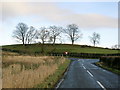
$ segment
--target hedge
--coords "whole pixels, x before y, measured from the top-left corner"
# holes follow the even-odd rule
[[[114,68],[120,70],[120,56],[103,56],[101,57],[100,58],[100,62],[102,62],[106,65],[112,68]]]
[[[49,53],[49,55],[58,56],[62,56],[60,55],[73,57],[84,58],[100,58],[102,56],[120,56],[120,54],[103,54],[89,53],[68,53],[67,56],[64,52],[62,53],[55,52],[53,53]]]

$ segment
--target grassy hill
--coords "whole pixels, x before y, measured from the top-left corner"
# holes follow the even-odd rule
[[[111,54],[118,53],[118,50],[114,50],[106,48],[99,47],[95,47],[84,45],[77,45],[63,44],[58,44],[54,45],[50,44],[45,44],[44,46],[44,50],[45,54],[50,53],[59,52],[57,53],[62,53],[66,51],[70,53],[90,53],[105,54]],[[42,49],[42,45],[40,44],[30,44],[25,46],[18,44],[20,45],[10,45],[2,46],[3,50],[5,49],[7,50],[14,51],[12,50],[19,52],[19,53],[30,54],[40,54]]]

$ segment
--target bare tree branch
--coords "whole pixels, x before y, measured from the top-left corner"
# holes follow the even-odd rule
[[[37,33],[37,29],[36,31],[35,29],[32,25],[26,35],[26,41],[29,45],[31,41],[32,43],[33,40],[33,38],[34,40]]]

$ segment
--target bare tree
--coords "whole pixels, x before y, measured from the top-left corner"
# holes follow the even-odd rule
[[[46,41],[47,43],[47,41],[49,37],[49,31],[46,29],[48,28],[42,27],[41,27],[39,32],[38,30],[37,36],[36,36],[38,40],[39,38],[42,42],[43,45]]]
[[[55,44],[56,40],[60,35],[62,31],[62,27],[52,26],[49,27],[50,31],[50,42],[51,40],[53,42],[53,46]]]
[[[32,43],[33,39],[35,39],[35,37],[37,33],[37,32],[33,26],[32,25],[26,35],[26,41],[29,45],[31,41]]]
[[[116,44],[117,45],[113,45],[112,48],[113,49],[120,49],[120,45]]]
[[[73,45],[75,41],[79,39],[82,35],[82,33],[81,35],[78,27],[76,24],[71,24],[66,27],[68,28],[63,31],[69,36],[67,37],[71,40],[72,44]]]
[[[100,34],[96,33],[95,31],[90,38],[90,41],[93,43],[94,47],[97,43],[98,45],[100,41]]]
[[[13,33],[13,37],[17,39],[17,40],[22,42],[23,44],[24,45],[25,45],[26,35],[28,28],[28,26],[26,24],[22,23],[18,23],[18,26],[17,24],[16,29]]]
[[[49,31],[46,29],[48,28],[42,27],[41,26],[40,31],[38,31],[36,38],[41,40],[42,42],[42,51],[40,52],[44,53],[44,47],[45,41],[46,43],[49,37]]]

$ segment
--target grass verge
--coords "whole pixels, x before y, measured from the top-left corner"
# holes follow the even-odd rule
[[[64,73],[67,69],[70,63],[70,60],[66,60],[63,64],[59,65],[58,69],[56,71],[53,75],[49,75],[48,79],[47,77],[46,80],[42,83],[37,85],[33,88],[55,88],[55,87],[58,82],[62,77],[64,74]]]
[[[115,69],[107,66],[105,65],[101,62],[97,62],[94,64],[102,68],[112,72],[116,74],[120,75],[120,70]]]

